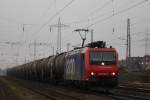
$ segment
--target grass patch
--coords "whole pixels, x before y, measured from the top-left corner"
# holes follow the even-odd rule
[[[146,83],[150,83],[150,74],[146,73],[141,71],[142,72],[130,72],[125,69],[125,68],[120,68],[120,73],[119,77],[120,83],[129,82],[137,82]]]
[[[15,82],[10,80],[3,79],[3,82],[8,85],[8,86],[10,89],[11,90],[18,96],[22,99],[20,100],[43,100],[43,99],[39,97],[40,96],[36,94],[31,91],[30,91],[27,89],[21,86]]]

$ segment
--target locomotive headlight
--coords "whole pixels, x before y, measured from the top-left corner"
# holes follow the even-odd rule
[[[115,76],[117,74],[114,72],[110,74],[114,75],[112,76]]]
[[[94,75],[96,74],[93,72],[91,72],[92,77]]]
[[[103,62],[100,64],[103,66],[106,64]]]

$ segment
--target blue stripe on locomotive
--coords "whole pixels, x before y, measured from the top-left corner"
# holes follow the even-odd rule
[[[69,80],[82,80],[83,76],[83,71],[84,73],[83,69],[84,71],[84,60],[83,56],[79,51],[78,53],[70,54],[69,53],[66,57],[65,69],[64,74],[64,79]]]

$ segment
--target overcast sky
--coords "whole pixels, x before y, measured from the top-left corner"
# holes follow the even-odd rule
[[[108,45],[111,45],[116,48],[119,53],[119,58],[121,59],[125,58],[126,43],[125,38],[126,40],[126,33],[127,28],[126,26],[127,18],[130,18],[131,22],[131,29],[132,49],[131,56],[145,56],[145,43],[144,39],[147,37],[148,43],[150,45],[150,35],[145,35],[150,33],[150,0],[0,0],[0,67],[3,68],[10,67],[15,65],[24,63],[28,61],[34,60],[34,47],[33,45],[34,41],[41,43],[47,43],[47,45],[36,45],[36,59],[47,57],[52,54],[52,47],[57,48],[57,28],[52,26],[50,30],[49,25],[56,25],[60,16],[61,23],[69,26],[61,29],[62,35],[62,51],[66,51],[66,44],[69,43],[71,44],[70,49],[72,49],[72,46],[76,46],[82,42],[79,34],[73,31],[78,28],[85,28],[89,27],[89,29],[94,29],[94,41],[101,40],[106,41]],[[87,39],[86,43],[90,41],[90,33],[87,34]],[[150,55],[150,47],[148,47],[147,51]],[[51,46],[48,45],[51,44]]]

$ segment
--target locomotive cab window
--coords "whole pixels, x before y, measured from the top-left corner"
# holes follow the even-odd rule
[[[95,65],[99,65],[103,63],[103,64],[108,65],[116,64],[116,59],[115,52],[108,51],[110,52],[106,51],[108,52],[104,51],[91,51],[90,54],[90,64]]]

